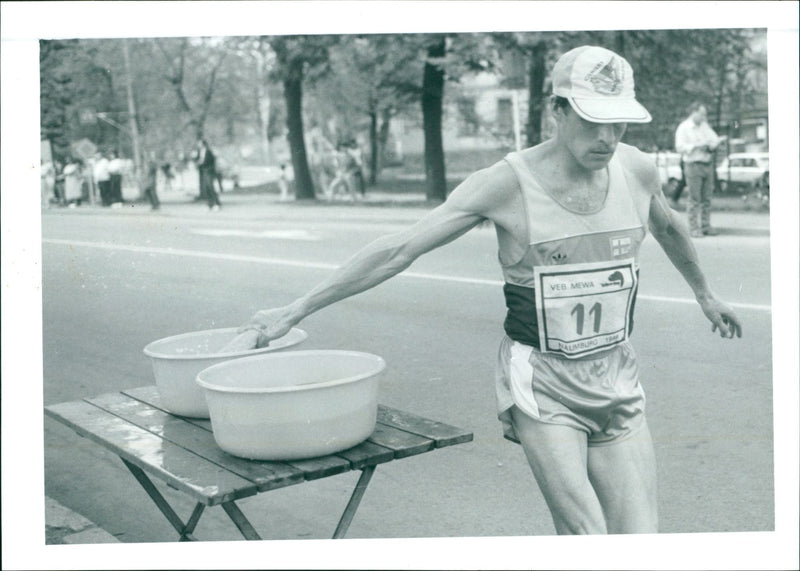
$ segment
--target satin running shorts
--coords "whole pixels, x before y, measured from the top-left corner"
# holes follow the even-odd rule
[[[500,344],[496,373],[496,392],[499,420],[503,423],[504,436],[511,441],[519,442],[514,429],[510,410],[514,405],[529,416],[541,422],[569,426],[586,433],[589,445],[606,445],[620,441],[634,434],[643,424],[646,397],[638,379],[638,367],[635,353],[629,342],[625,342],[601,354],[577,359],[570,359],[552,354],[543,353],[532,347],[515,341],[506,336]]]

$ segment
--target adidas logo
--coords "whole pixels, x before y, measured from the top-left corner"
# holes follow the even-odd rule
[[[564,263],[567,259],[567,255],[561,252],[557,252],[551,256],[552,260],[556,263]]]

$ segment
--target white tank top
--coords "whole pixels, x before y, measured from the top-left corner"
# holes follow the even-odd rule
[[[608,165],[609,185],[605,202],[596,212],[585,214],[572,211],[558,203],[543,189],[518,153],[510,153],[505,159],[513,169],[519,181],[528,238],[526,244],[521,244],[502,228],[498,227],[499,258],[506,284],[504,288],[508,310],[505,326],[510,338],[542,350],[575,358],[606,350],[627,340],[630,333],[638,278],[638,260],[639,248],[646,234],[651,196],[645,189],[630,188],[618,156],[614,156]]]

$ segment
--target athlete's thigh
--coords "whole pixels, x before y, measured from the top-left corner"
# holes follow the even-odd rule
[[[656,533],[658,525],[656,465],[651,436],[645,420],[638,431],[625,440],[610,445],[589,447],[588,454],[588,466],[589,476],[605,513],[609,533]]]
[[[602,509],[588,476],[587,459],[587,437],[585,433],[570,426],[544,423],[531,418],[514,406],[511,411],[515,430],[539,486],[550,509],[558,533],[605,533],[606,529]]]

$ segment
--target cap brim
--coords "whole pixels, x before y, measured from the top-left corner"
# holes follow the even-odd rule
[[[590,99],[569,97],[568,99],[574,111],[582,118],[588,121],[598,123],[649,123],[652,119],[650,113],[637,101],[633,98],[629,99],[610,98],[604,99],[594,98]]]

